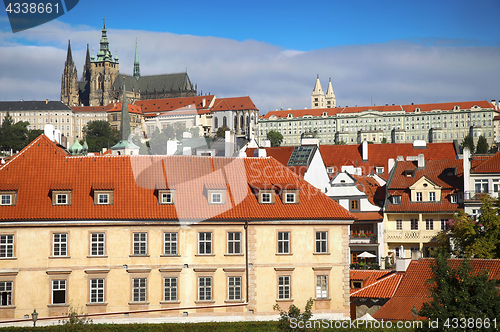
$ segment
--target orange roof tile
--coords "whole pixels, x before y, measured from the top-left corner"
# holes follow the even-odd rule
[[[386,276],[380,278],[376,281],[366,286],[351,293],[351,298],[390,298],[393,296],[399,285],[404,274],[393,273]]]
[[[134,105],[141,107],[145,114],[151,113],[155,114],[179,109],[191,105],[195,105],[195,108],[199,110],[203,109],[207,109],[212,102],[216,95],[206,95],[204,96],[187,97],[171,98],[160,99],[146,100],[139,100],[135,101]]]
[[[243,97],[221,98],[215,100],[215,102],[211,110],[214,111],[243,110],[257,110],[257,108],[249,96],[245,96]]]
[[[233,158],[190,156],[117,156],[113,155],[91,156],[69,156],[42,134],[7,163],[0,167],[0,186],[19,185],[16,206],[0,206],[0,220],[9,221],[49,220],[256,220],[337,220],[352,221],[354,216],[273,158]],[[275,204],[259,204],[250,186],[253,181],[275,184],[290,184],[301,189],[300,204],[284,204],[277,196]],[[68,206],[53,205],[48,191],[53,183],[72,183],[72,204]],[[226,204],[209,204],[204,187],[208,183],[226,183],[227,195]],[[175,188],[176,205],[159,204],[155,191],[159,183],[164,183],[167,188]],[[113,190],[113,205],[94,205],[92,187],[96,190]]]
[[[500,173],[500,152],[498,152],[492,157],[488,158],[482,163],[477,166],[473,169],[473,173]]]
[[[128,109],[129,113],[139,114],[143,114],[141,107],[132,104],[128,104]],[[116,104],[112,108],[107,111],[109,112],[121,112],[122,110],[122,104],[121,102]]]
[[[433,277],[431,266],[435,260],[431,259],[422,259],[417,261],[411,261],[393,297],[380,309],[372,316],[379,320],[410,320],[414,319],[411,311],[414,306],[419,311],[423,304],[430,301],[430,285],[426,282]],[[489,279],[500,279],[500,260],[486,259],[474,259],[470,261],[473,271],[478,272],[484,270],[489,270]],[[457,267],[464,261],[461,259],[450,259],[451,267]],[[424,319],[422,316],[415,319]]]
[[[476,105],[482,108],[493,108],[493,105],[487,101],[471,101],[469,102],[434,103],[430,104],[402,105],[372,106],[352,107],[325,108],[321,109],[282,110],[271,111],[264,115],[263,118],[268,119],[273,115],[279,118],[284,118],[291,114],[295,117],[302,117],[305,115],[317,116],[322,116],[325,111],[329,116],[344,113],[359,113],[365,111],[393,112],[396,111],[415,112],[418,107],[421,112],[425,112],[435,110],[452,110],[455,106],[459,106],[462,109],[469,109]]]

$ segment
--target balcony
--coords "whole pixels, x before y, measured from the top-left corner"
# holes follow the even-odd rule
[[[464,193],[464,197],[465,201],[474,201],[479,202],[484,196],[489,195],[494,198],[497,198],[498,196],[498,192],[490,191],[465,191]]]
[[[386,242],[414,243],[423,242],[432,242],[436,239],[434,239],[439,232],[439,230],[386,230]]]
[[[349,243],[352,244],[377,244],[377,236],[374,234],[369,235],[363,234],[351,234],[349,239],[350,239]]]

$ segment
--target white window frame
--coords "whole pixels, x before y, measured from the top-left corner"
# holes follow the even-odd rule
[[[410,226],[411,230],[418,230],[419,228],[419,219],[413,218],[411,219],[410,220]]]
[[[278,245],[278,254],[289,254],[291,251],[291,242],[290,240],[291,236],[291,232],[289,231],[279,231],[277,235],[278,239],[277,243]]]
[[[436,193],[434,192],[429,192],[429,201],[434,202],[436,201]]]
[[[263,193],[260,195],[262,195],[261,197],[262,203],[272,203],[272,200],[271,193]]]
[[[169,192],[167,193],[161,193],[161,204],[173,204],[173,193]]]
[[[104,256],[105,254],[105,233],[100,232],[100,233],[95,232],[97,233],[91,233],[90,242],[90,255],[93,256]]]
[[[396,219],[396,230],[402,230],[403,228],[403,223],[402,219]]]
[[[177,301],[178,299],[178,278],[176,277],[165,277],[164,280],[164,301]]]
[[[10,306],[12,305],[13,293],[13,281],[0,281],[0,307],[6,306]]]
[[[426,218],[426,230],[434,230],[434,220],[432,218],[428,218],[427,220]]]
[[[95,279],[90,279],[90,303],[104,303],[105,297],[104,299],[105,291],[105,279],[103,278],[97,278]]]
[[[147,255],[147,232],[134,232],[133,235],[133,255],[139,255],[143,256]]]
[[[198,300],[201,301],[211,301],[212,299],[212,277],[198,277]]]
[[[316,275],[316,298],[319,299],[323,299],[328,298],[328,275]]]
[[[133,278],[132,283],[132,301],[135,302],[146,302],[147,300],[147,278]]]
[[[164,235],[164,255],[178,255],[178,233],[176,232],[165,232]]]
[[[52,304],[66,304],[67,302],[67,280],[65,279],[54,279],[56,280],[52,280]],[[55,292],[60,292],[64,294],[64,302],[55,302]]]
[[[55,201],[56,205],[68,205],[68,195],[66,194],[56,194],[56,199]]]
[[[13,258],[14,256],[14,234],[4,234],[0,235],[0,258]]]
[[[400,204],[401,202],[401,196],[397,195],[393,196],[392,197],[392,203],[395,204]]]
[[[315,234],[315,253],[327,253],[328,251],[328,232],[326,231],[316,231]]]
[[[110,204],[109,195],[108,193],[99,193],[98,196],[97,203],[100,205],[108,205]]]
[[[291,299],[291,276],[287,275],[282,275],[284,276],[278,276],[278,299],[283,300]]]
[[[6,205],[4,206],[12,205],[12,195],[10,194],[2,194],[0,198],[0,205]]]
[[[230,254],[241,254],[241,232],[227,232],[227,253]]]
[[[446,219],[442,218],[441,221],[441,230],[447,231],[449,228],[447,224],[447,223],[449,219]]]
[[[285,194],[286,196],[286,203],[295,203],[295,193],[287,193]],[[289,199],[290,198],[292,199]]]
[[[456,194],[452,194],[451,196],[450,194],[450,202],[454,204],[458,202],[457,196]]]
[[[212,244],[213,236],[212,232],[198,232],[198,254],[201,255],[212,255]]]
[[[67,256],[68,252],[68,233],[53,233],[53,256]]]
[[[211,204],[223,204],[222,197],[222,193],[211,193]]]
[[[242,277],[240,276],[229,276],[228,279],[228,300],[236,301],[242,299]]]
[[[416,192],[416,201],[418,202],[422,202],[422,192]]]

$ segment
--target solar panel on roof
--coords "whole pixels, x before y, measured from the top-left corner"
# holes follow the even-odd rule
[[[314,150],[315,152],[316,146],[298,146],[294,148],[294,149],[287,164],[287,166],[308,166],[312,157]]]

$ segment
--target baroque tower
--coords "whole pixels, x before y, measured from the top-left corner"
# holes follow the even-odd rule
[[[331,81],[331,77],[329,80],[329,83],[326,94],[326,108],[335,108],[336,106],[336,98],[333,89]]]
[[[90,75],[90,82],[89,105],[94,106],[106,106],[113,100],[111,90],[112,92],[112,86],[119,72],[118,56],[113,59],[111,51],[109,49],[109,42],[107,38],[107,32],[105,24],[103,20],[102,36],[100,42],[100,49],[95,60],[92,56],[89,64],[91,68]]]
[[[62,77],[61,88],[61,101],[65,104],[69,106],[79,105],[79,88],[78,81],[77,72],[72,56],[70,41],[68,39],[68,45],[67,56]]]

